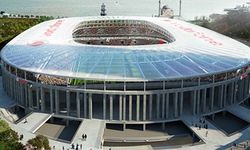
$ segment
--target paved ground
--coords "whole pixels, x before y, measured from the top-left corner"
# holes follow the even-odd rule
[[[45,123],[52,115],[50,114],[35,112],[33,112],[33,113],[27,116],[27,117],[17,124],[19,127],[23,128],[28,131],[33,133]]]
[[[219,130],[213,125],[207,121],[208,126],[208,130],[202,128],[201,130],[200,130],[192,125],[192,122],[198,124],[199,122],[200,116],[184,116],[183,119],[190,127],[206,144],[204,144],[188,147],[183,147],[178,149],[189,150],[190,149],[194,150],[207,149],[217,149],[222,150],[228,148],[232,146],[234,142],[237,143],[239,143],[250,139],[250,127],[249,127],[241,132],[228,137],[223,133]],[[250,109],[244,111],[245,113],[232,113],[238,117],[238,115],[241,115],[241,119],[243,117],[247,119],[250,119]],[[237,112],[241,112],[241,107],[243,106],[236,105],[239,106],[235,108],[235,111]],[[208,135],[206,137],[206,131],[208,131]],[[229,110],[233,109],[230,106]],[[231,106],[234,107],[236,106]]]
[[[93,119],[93,120],[84,119],[79,128],[73,140],[75,144],[76,143],[82,143],[84,147],[88,147],[99,148],[101,147],[102,139],[105,125],[104,121],[98,120]],[[87,138],[86,140],[82,140],[82,134],[87,134]]]
[[[64,130],[65,126],[61,125],[46,123],[42,125],[36,132],[38,134],[46,135],[46,136],[54,138],[59,138],[60,135],[63,130]]]
[[[67,142],[71,142],[78,128],[81,123],[81,121],[77,120],[69,120],[58,118],[53,117],[49,120],[39,128],[36,132],[37,133],[41,134],[56,140]]]

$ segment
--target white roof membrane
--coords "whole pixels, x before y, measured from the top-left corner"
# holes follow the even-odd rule
[[[4,61],[20,69],[32,72],[51,75],[85,79],[102,80],[116,80],[122,81],[139,80],[143,81],[154,80],[166,80],[176,78],[180,78],[192,76],[199,76],[207,74],[211,74],[239,68],[249,63],[250,53],[250,48],[239,42],[217,33],[186,22],[172,19],[164,18],[128,17],[87,17],[83,18],[71,18],[59,19],[45,22],[29,29],[16,37],[2,49],[1,56]],[[99,19],[104,20],[121,19],[144,20],[155,24],[165,29],[174,36],[175,41],[167,44],[127,46],[88,45],[76,43],[73,39],[72,32],[79,23],[89,20],[97,20]]]

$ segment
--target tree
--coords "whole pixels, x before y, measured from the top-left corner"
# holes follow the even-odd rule
[[[19,142],[19,138],[18,133],[13,130],[9,127],[8,123],[3,120],[0,120],[0,150],[18,150],[23,149],[23,145]]]
[[[49,147],[49,142],[47,137],[40,135],[38,135],[34,138],[29,140],[28,143],[29,144],[33,146],[34,148],[35,146],[37,150],[41,150],[43,148],[46,150],[51,150],[50,145]]]
[[[11,141],[16,141],[16,143],[19,139],[19,135],[18,137],[17,131],[16,133],[15,131],[11,129],[8,129],[0,133],[0,141],[6,142]]]
[[[216,19],[210,24],[209,28],[218,32],[224,34],[228,36],[240,38],[249,39],[250,37],[250,12],[246,12],[238,11],[237,12],[231,11],[233,12],[228,12],[228,14],[224,15],[223,16]]]
[[[8,123],[2,120],[0,120],[0,133],[8,129],[9,129],[9,127]]]

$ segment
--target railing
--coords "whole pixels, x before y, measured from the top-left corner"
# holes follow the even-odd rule
[[[51,114],[45,118],[41,120],[37,123],[36,122],[35,126],[32,127],[30,131],[33,133],[35,133],[43,124],[53,116],[53,113]]]
[[[98,132],[99,138],[100,139],[96,140],[96,146],[98,146],[98,147],[102,145],[103,140],[103,136],[106,124],[104,120],[103,122],[102,120],[101,125]]]
[[[17,124],[21,122],[26,118],[32,114],[33,112],[32,111],[30,112],[23,117],[15,121],[15,124]]]
[[[189,134],[180,134],[178,135],[172,135],[166,136],[150,137],[119,137],[109,138],[105,138],[105,142],[155,142],[166,141],[172,138],[176,137],[180,137],[189,136]]]

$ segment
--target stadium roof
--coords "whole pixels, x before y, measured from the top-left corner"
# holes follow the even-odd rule
[[[129,17],[86,17],[82,18],[67,18],[48,21],[35,26],[19,35],[4,47],[0,55],[4,61],[18,68],[35,73],[59,76],[94,80],[121,81],[131,81],[138,80],[142,81],[155,80],[164,80],[218,73],[242,67],[249,63],[250,53],[250,48],[232,39],[217,33],[189,23],[183,21],[165,18]],[[150,45],[121,46],[91,45],[81,44],[74,41],[72,35],[73,31],[80,22],[93,20],[138,20],[147,21],[157,25],[167,30],[176,39],[173,43]]]

